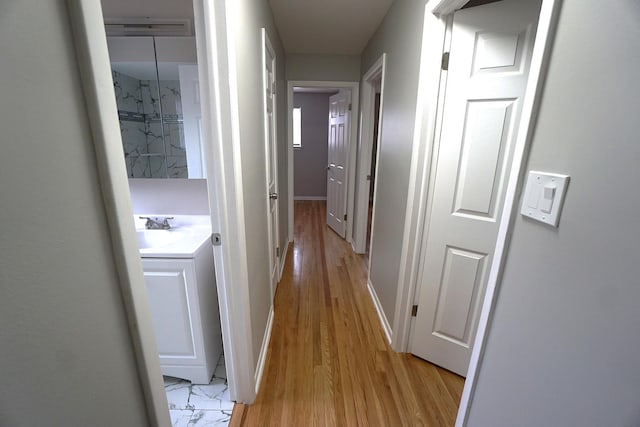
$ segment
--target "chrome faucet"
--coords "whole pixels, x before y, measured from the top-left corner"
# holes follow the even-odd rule
[[[146,219],[145,228],[149,230],[167,230],[171,228],[169,221],[175,218],[171,217],[165,217],[161,219],[160,218],[140,217],[140,219]]]

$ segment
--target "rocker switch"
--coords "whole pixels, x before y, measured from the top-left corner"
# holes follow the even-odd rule
[[[542,212],[549,213],[551,212],[556,191],[556,187],[554,183],[550,183],[544,186],[543,192],[543,196],[541,202],[541,206],[540,208]]]

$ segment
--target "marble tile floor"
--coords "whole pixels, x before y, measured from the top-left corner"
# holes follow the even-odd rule
[[[226,371],[224,361],[224,353],[220,357],[213,377],[209,385],[193,385],[188,381],[170,377],[164,377],[165,388],[169,405],[169,410],[173,427],[215,427],[228,426],[234,403],[230,400],[226,377]]]

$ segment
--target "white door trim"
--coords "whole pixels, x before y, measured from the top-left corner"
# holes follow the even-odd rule
[[[348,242],[352,242],[353,236],[354,200],[356,175],[356,146],[358,127],[354,125],[353,118],[359,110],[359,82],[341,81],[319,81],[289,80],[287,83],[287,117],[288,139],[288,159],[287,163],[288,171],[288,202],[289,220],[288,227],[289,241],[293,241],[294,235],[294,213],[293,208],[294,194],[293,135],[293,120],[292,115],[294,87],[326,88],[347,89],[351,90],[351,98],[352,108],[350,120],[350,125],[351,129],[348,156],[347,162],[348,166],[347,177],[347,228],[345,237]]]
[[[368,175],[376,176],[377,171],[370,171],[370,166],[373,153],[373,140],[375,117],[375,91],[374,81],[381,79],[380,112],[383,108],[386,65],[386,53],[383,53],[364,75],[361,82],[362,90],[362,105],[359,122],[360,136],[358,147],[357,199],[355,205],[354,219],[355,225],[352,246],[355,253],[365,253],[367,245],[368,208],[370,195]],[[381,136],[382,121],[378,122],[377,145],[379,153]],[[375,216],[375,189],[374,192],[374,212]]]
[[[222,245],[213,247],[221,323],[229,387],[231,400],[251,404],[255,398],[255,371],[250,312],[244,215],[237,215],[237,212],[244,212],[240,149],[238,97],[234,32],[235,2],[212,2],[205,0],[194,0],[195,24],[203,120],[203,139],[210,142],[204,146],[211,217],[213,231],[222,234]]]
[[[171,424],[148,302],[140,257],[135,235],[135,228],[118,119],[102,12],[99,2],[84,0],[69,0],[67,4],[79,72],[91,129],[98,169],[97,173],[107,219],[110,239],[131,340],[132,349],[136,359],[139,380],[150,425],[167,426]]]
[[[440,13],[450,13],[464,5],[467,1],[453,0],[428,0],[425,9],[415,128],[407,207],[395,314],[393,324],[393,337],[392,346],[394,350],[403,352],[408,350],[411,321],[411,308],[416,296],[418,266],[421,254],[421,244],[427,212],[427,199],[434,145],[437,139],[436,134],[439,101],[438,97],[441,79],[441,58],[444,51],[447,19],[451,18]],[[513,221],[517,210],[516,199],[521,190],[525,164],[536,121],[536,117],[560,8],[561,0],[543,0],[534,45],[532,58],[512,166],[509,175],[505,201],[493,260],[491,267],[470,363],[456,422],[457,427],[466,426],[469,411],[483,354],[494,302],[498,288]]]

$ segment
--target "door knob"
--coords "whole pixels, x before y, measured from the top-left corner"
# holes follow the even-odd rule
[[[269,193],[269,198],[274,200],[278,199],[278,194],[274,192],[275,193]]]

